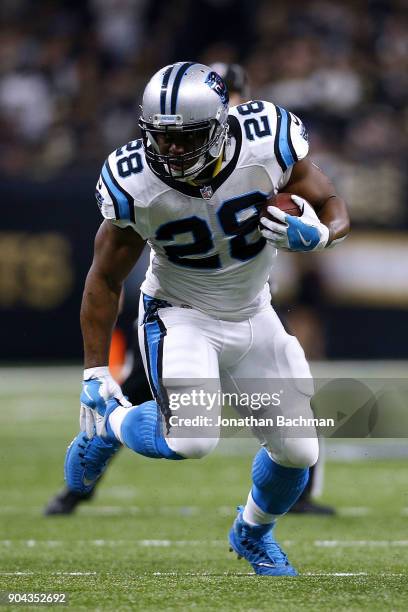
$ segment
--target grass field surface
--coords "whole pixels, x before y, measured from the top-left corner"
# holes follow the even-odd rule
[[[403,459],[327,463],[323,501],[333,504],[340,511],[336,517],[286,516],[277,527],[278,538],[301,575],[297,578],[256,577],[248,564],[228,551],[227,533],[235,515],[235,506],[245,501],[250,485],[251,454],[239,454],[235,443],[234,454],[220,453],[199,461],[171,462],[144,459],[125,450],[113,463],[94,500],[83,505],[73,517],[44,518],[42,514],[43,506],[62,483],[62,470],[65,447],[77,431],[79,371],[35,370],[0,370],[0,462],[0,591],[29,592],[67,592],[69,609],[81,610],[408,610],[408,469]],[[8,606],[3,609],[23,610],[24,606]]]

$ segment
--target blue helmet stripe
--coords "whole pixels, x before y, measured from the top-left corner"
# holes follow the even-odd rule
[[[286,110],[280,107],[278,107],[281,113],[281,122],[279,132],[279,138],[278,143],[280,154],[287,168],[288,167],[294,164],[296,160],[292,153],[291,149],[288,142],[288,114]]]
[[[134,213],[133,200],[129,194],[119,186],[112,173],[109,166],[108,161],[106,161],[102,169],[102,177],[107,188],[114,202],[116,201],[115,212],[117,215],[117,219],[128,219],[134,222]]]
[[[173,69],[174,65],[170,65],[167,69],[164,74],[161,88],[160,99],[160,110],[161,114],[166,114],[165,108],[167,91],[169,81],[171,73]]]
[[[171,107],[170,114],[176,114],[176,110],[177,98],[180,84],[183,77],[187,69],[196,62],[184,62],[178,70],[174,80],[173,85],[171,97]]]

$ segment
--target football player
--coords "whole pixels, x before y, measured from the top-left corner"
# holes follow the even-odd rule
[[[145,374],[137,339],[137,336],[134,341],[132,368],[128,376],[121,386],[124,394],[134,406],[151,399],[151,391]],[[238,105],[249,99],[250,92],[248,75],[241,65],[218,62],[210,66],[223,78],[228,90],[230,106]],[[82,494],[70,490],[67,485],[51,499],[45,508],[44,512],[47,516],[64,514],[68,515],[72,513],[80,503],[92,499],[96,488],[101,481],[100,479],[95,482],[95,486],[87,493]],[[322,464],[323,458],[319,457],[318,464],[309,468],[309,480],[300,497],[290,509],[289,512],[301,513],[332,514],[336,511],[331,507],[316,503],[312,498],[312,492],[318,466]]]
[[[278,377],[290,392],[291,402],[285,406],[285,414],[312,416],[310,405],[313,388],[310,371],[298,341],[286,333],[270,302],[267,281],[276,248],[297,251],[320,251],[341,241],[350,229],[346,205],[325,175],[308,158],[307,130],[295,115],[269,102],[253,101],[228,109],[228,91],[221,77],[212,68],[193,62],[179,62],[157,71],[145,88],[140,124],[142,139],[127,143],[108,156],[97,184],[98,200],[104,219],[95,238],[94,259],[85,284],[81,313],[85,358],[84,380],[81,396],[81,430],[68,449],[65,462],[65,477],[69,489],[79,494],[88,494],[121,444],[147,457],[180,460],[204,457],[217,446],[217,429],[194,436],[188,428],[173,425],[170,399],[182,391],[192,394],[198,380],[204,389],[247,392],[245,381],[249,378],[261,380],[263,391],[273,391],[272,381]],[[232,549],[251,564],[257,575],[297,575],[273,536],[276,520],[291,508],[307,484],[309,467],[317,462],[318,444],[314,430],[305,438],[283,435],[273,428],[253,428],[262,445],[253,462],[252,487],[244,507],[240,507],[229,537]],[[116,317],[122,284],[139,257],[147,240],[151,248],[151,262],[143,284],[139,317],[139,343],[154,399],[133,407],[108,371],[110,337]],[[293,218],[272,205],[260,219],[261,207],[273,193],[284,188],[302,208],[302,216]],[[209,413],[205,401],[197,407],[200,418]],[[216,422],[221,406],[213,405],[213,417]]]

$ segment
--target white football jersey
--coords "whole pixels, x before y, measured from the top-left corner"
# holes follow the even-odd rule
[[[220,172],[205,184],[199,186],[169,178],[160,178],[154,174],[146,163],[141,140],[133,141],[111,153],[104,165],[97,186],[96,197],[103,216],[121,227],[131,226],[151,246],[151,259],[142,290],[147,295],[166,300],[172,304],[190,306],[218,318],[228,320],[242,320],[269,306],[270,295],[267,283],[276,250],[266,243],[258,228],[260,210],[264,201],[288,182],[293,164],[308,154],[307,133],[302,123],[295,115],[269,102],[252,101],[231,108],[229,118],[229,137],[225,150],[225,157]]]

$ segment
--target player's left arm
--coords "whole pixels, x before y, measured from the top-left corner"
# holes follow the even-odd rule
[[[308,157],[294,164],[290,178],[284,189],[284,191],[301,197],[308,201],[313,207],[321,223],[325,225],[329,231],[329,236],[325,246],[329,246],[335,241],[339,241],[347,236],[350,230],[350,219],[346,202],[341,197],[337,195],[334,185],[316,164],[314,164]]]
[[[276,161],[282,170],[282,174],[276,185],[278,191],[293,194],[292,199],[302,211],[300,216],[289,215],[276,206],[268,205],[267,210],[269,214],[260,218],[261,233],[273,247],[294,251],[315,251],[334,246],[345,238],[349,232],[350,222],[346,203],[337,193],[331,181],[308,157],[309,145],[307,131],[301,120],[292,113],[282,108],[266,103],[262,103],[268,108],[271,118],[276,114],[277,120],[274,138],[273,154],[271,153],[272,166]]]
[[[262,216],[260,220],[262,234],[270,244],[279,249],[294,251],[315,251],[334,246],[345,238],[349,232],[350,222],[346,204],[344,200],[338,196],[333,185],[326,175],[314,164],[307,157],[293,164],[290,170],[290,175],[281,190],[294,195],[290,197],[302,211],[300,216],[294,216],[286,213],[276,206],[268,206],[267,211],[270,216]]]

